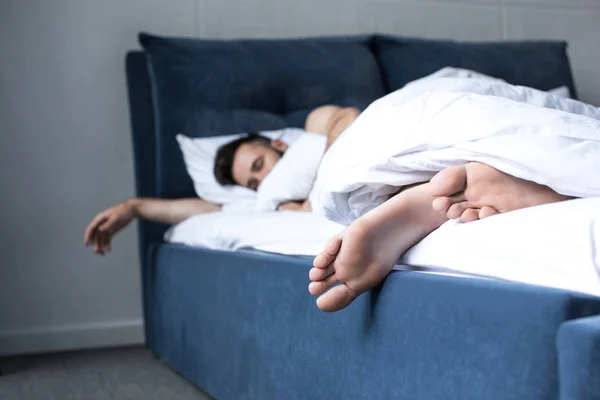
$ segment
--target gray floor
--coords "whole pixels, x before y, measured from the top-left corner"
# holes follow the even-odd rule
[[[154,357],[147,349],[136,347],[126,348],[7,358],[0,360],[3,374],[0,378],[0,399],[5,400],[137,400],[207,400],[211,398],[192,385]]]

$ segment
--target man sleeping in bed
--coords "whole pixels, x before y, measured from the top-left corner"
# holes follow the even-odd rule
[[[112,239],[116,234],[130,224],[135,218],[139,218],[166,224],[176,224],[194,215],[221,210],[221,206],[199,198],[169,199],[132,198],[107,209],[96,215],[87,227],[84,234],[84,243],[92,248],[94,253],[103,255],[110,251]],[[215,160],[215,176],[218,182],[224,185],[240,185],[256,190],[264,178],[268,175],[287,149],[287,144],[279,140],[271,140],[258,134],[251,134],[220,147]],[[360,113],[358,109],[349,107],[345,108],[332,105],[327,105],[315,109],[307,116],[304,129],[308,132],[326,135],[327,149],[350,126]],[[310,211],[309,201],[283,203],[278,207],[278,211]]]
[[[354,221],[345,231],[331,239],[315,260],[309,275],[310,281],[309,292],[318,297],[317,306],[324,311],[336,311],[349,305],[357,296],[374,287],[382,281],[402,254],[449,219],[459,218],[467,222],[527,207],[566,200],[570,198],[559,194],[548,187],[508,175],[483,163],[472,162],[442,170],[429,181],[403,187],[387,201]],[[198,199],[162,200],[153,199],[132,199],[104,211],[97,215],[87,227],[84,237],[85,244],[93,246],[94,253],[103,254],[111,250],[111,237],[137,217],[169,224],[175,224],[193,215],[220,210],[220,206]],[[236,184],[256,189],[281,157],[286,148],[285,144],[256,136],[251,136],[225,146],[214,174],[222,184]],[[358,110],[323,107],[312,112],[306,123],[306,130],[326,134],[329,147],[358,116]],[[280,209],[305,210],[308,206],[304,204],[284,204]],[[457,122],[468,124],[468,119]]]

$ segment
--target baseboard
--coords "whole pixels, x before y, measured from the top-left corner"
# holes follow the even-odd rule
[[[143,327],[143,320],[120,321],[105,323],[98,323],[44,327],[33,329],[14,331],[0,331],[0,356],[34,353],[41,353],[74,350],[106,347],[142,344],[144,340]]]

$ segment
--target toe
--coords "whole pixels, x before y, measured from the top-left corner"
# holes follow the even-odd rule
[[[312,281],[320,281],[325,279],[331,275],[336,271],[331,263],[328,267],[324,268],[312,268],[309,272],[309,279]]]
[[[316,256],[313,262],[313,266],[317,268],[326,268],[334,261],[337,254],[338,253],[342,243],[342,239],[341,235],[333,236],[325,246],[323,252]]]
[[[464,211],[460,217],[461,221],[466,223],[467,222],[471,222],[475,221],[479,219],[479,210],[474,208],[469,208]]]
[[[313,262],[313,266],[316,268],[321,269],[327,268],[328,266],[332,264],[335,259],[335,255],[332,255],[325,252],[323,252],[318,255],[315,258]]]
[[[433,200],[432,204],[432,208],[437,212],[443,213],[447,213],[448,210],[453,203],[451,198],[449,197],[438,197]]]
[[[454,204],[464,202],[466,199],[463,192],[456,195],[448,197],[439,197],[434,199],[432,203],[432,208],[436,211],[442,213],[447,213],[448,211]]]
[[[485,218],[498,214],[499,212],[493,208],[489,206],[483,206],[479,212],[479,218],[481,219]]]
[[[332,312],[340,310],[351,304],[356,298],[358,294],[345,284],[343,283],[334,287],[317,299],[317,305],[320,310],[327,312]]]
[[[335,274],[333,274],[322,280],[310,283],[308,289],[312,295],[317,296],[324,292],[332,286],[339,282],[339,281]]]
[[[451,205],[446,213],[446,214],[449,219],[456,219],[460,217],[466,210],[470,208],[469,203],[467,202],[459,202]]]
[[[437,174],[431,179],[430,184],[432,195],[436,197],[450,197],[464,191],[466,186],[467,178],[465,165],[460,165],[452,167],[443,170]]]

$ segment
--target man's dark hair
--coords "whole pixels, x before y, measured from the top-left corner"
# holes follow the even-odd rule
[[[214,175],[217,181],[222,185],[233,185],[237,184],[234,179],[232,170],[234,157],[236,152],[241,145],[245,143],[256,143],[270,146],[271,140],[266,137],[261,135],[257,132],[249,132],[248,134],[231,142],[224,144],[218,149],[215,157],[214,170]]]

